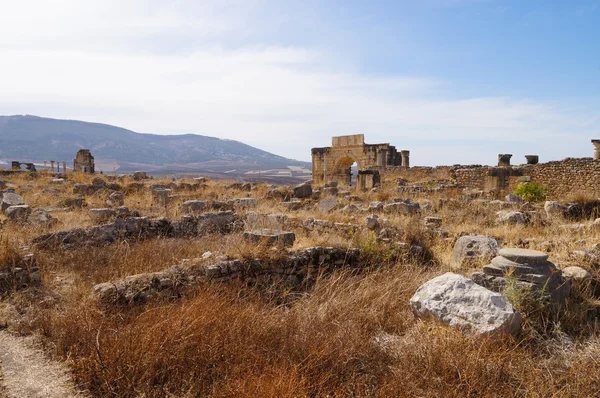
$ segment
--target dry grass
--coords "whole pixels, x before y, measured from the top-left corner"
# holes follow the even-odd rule
[[[99,248],[37,250],[44,285],[40,290],[14,293],[3,301],[0,322],[20,332],[41,334],[48,352],[68,361],[77,381],[95,396],[139,397],[192,396],[234,397],[409,396],[597,396],[600,392],[600,370],[596,288],[591,284],[576,287],[565,311],[556,314],[530,296],[511,297],[524,314],[524,329],[518,339],[501,340],[469,337],[445,327],[416,320],[409,308],[409,299],[423,282],[447,270],[453,242],[462,232],[489,235],[512,247],[519,239],[534,238],[526,246],[540,250],[552,243],[551,259],[560,266],[581,265],[569,253],[600,242],[598,230],[567,231],[557,222],[549,222],[535,215],[529,225],[507,227],[494,223],[496,209],[476,203],[451,202],[439,207],[442,194],[421,194],[418,200],[430,200],[434,208],[425,214],[442,217],[450,238],[442,239],[425,231],[421,217],[383,216],[393,237],[390,243],[382,243],[373,233],[361,232],[351,235],[331,231],[322,233],[298,231],[295,247],[330,246],[361,247],[366,273],[342,271],[321,277],[309,291],[291,294],[284,289],[263,290],[240,285],[204,286],[178,301],[153,301],[137,308],[101,309],[89,294],[94,284],[145,272],[154,272],[211,250],[213,258],[257,258],[278,262],[283,252],[244,242],[240,234],[189,239],[158,239],[136,243],[122,242]],[[124,204],[148,216],[178,218],[178,204],[188,199],[225,200],[237,197],[259,198],[258,212],[275,213],[285,209],[275,200],[265,198],[269,187],[262,185],[249,193],[224,188],[226,183],[208,182],[208,188],[197,192],[183,192],[167,207],[154,207],[149,190],[126,192]],[[36,179],[24,174],[10,178],[28,202],[38,207],[54,206],[60,199],[71,195],[72,184],[91,180],[80,174],[58,187],[43,176]],[[13,261],[19,247],[44,230],[6,224],[2,229],[2,241],[11,240],[0,252],[2,265]],[[310,201],[294,216],[363,224],[365,214],[320,213]],[[54,230],[92,225],[85,209],[55,214],[59,221]],[[396,197],[391,179],[381,191],[356,194],[363,203]],[[397,240],[422,245],[424,256],[399,256],[394,246]],[[87,207],[105,207],[106,192],[86,197]],[[600,280],[600,268],[588,264],[595,278]],[[134,181],[127,178],[117,181],[123,188]],[[340,198],[340,207],[351,202]],[[473,269],[458,270],[467,276]],[[43,188],[58,188],[57,193]]]

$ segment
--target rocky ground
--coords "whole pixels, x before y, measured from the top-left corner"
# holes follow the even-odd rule
[[[566,396],[594,396],[600,391],[600,370],[596,360],[600,253],[600,206],[594,198],[566,198],[529,204],[519,196],[464,190],[451,181],[406,181],[385,173],[381,186],[364,193],[334,184],[286,186],[233,182],[216,182],[203,178],[171,180],[150,179],[142,173],[123,177],[75,174],[6,173],[0,179],[0,290],[1,358],[3,394],[10,396],[359,396],[437,395]]]

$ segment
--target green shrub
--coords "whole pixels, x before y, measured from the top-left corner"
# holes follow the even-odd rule
[[[519,183],[513,193],[518,196],[522,197],[525,201],[530,202],[538,202],[546,200],[546,195],[547,187],[538,184],[532,183]]]

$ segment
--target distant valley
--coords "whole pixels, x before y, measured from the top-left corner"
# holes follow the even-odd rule
[[[111,125],[72,120],[60,120],[28,115],[0,116],[0,161],[4,161],[0,167],[7,167],[11,160],[27,161],[42,165],[44,160],[66,161],[68,167],[72,167],[72,159],[80,148],[90,149],[96,160],[96,169],[105,173],[127,173],[137,170],[144,170],[151,174],[158,175],[172,174],[176,175],[199,174],[210,177],[288,183],[310,179],[310,163],[285,158],[259,149],[240,142],[193,134],[171,135],[143,134]]]

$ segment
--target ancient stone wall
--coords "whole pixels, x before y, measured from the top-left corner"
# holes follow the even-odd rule
[[[171,298],[179,298],[186,291],[205,283],[214,282],[227,282],[238,280],[248,284],[289,286],[295,288],[312,283],[321,273],[343,268],[357,268],[361,266],[359,249],[314,247],[291,253],[283,259],[270,261],[258,260],[227,260],[208,262],[202,260],[186,261],[160,272],[130,276],[122,280],[104,283],[94,286],[93,295],[105,304],[122,304],[129,305],[144,302],[154,297]]]
[[[530,177],[530,181],[548,187],[547,196],[552,199],[559,199],[564,198],[572,194],[582,194],[591,197],[596,198],[600,197],[600,161],[593,160],[592,158],[569,158],[561,161],[555,161],[533,165],[526,165],[521,167],[523,176]],[[515,186],[519,182],[519,178],[511,178],[511,188]]]
[[[435,167],[419,166],[414,166],[410,168],[400,167],[394,167],[388,168],[385,171],[386,176],[391,176],[395,178],[401,178],[409,182],[422,182],[434,180],[454,179],[454,175],[450,172],[453,166],[439,166]]]
[[[474,189],[486,191],[496,191],[503,195],[513,191],[520,182],[530,182],[542,185],[547,187],[547,195],[549,199],[562,199],[573,194],[580,194],[595,198],[600,197],[600,162],[591,158],[568,158],[563,160],[543,163],[503,167],[475,165],[463,165],[432,167],[415,167],[405,170],[389,170],[394,176],[398,175],[410,182],[438,179],[441,175],[454,180],[460,188]]]
[[[197,216],[184,216],[178,221],[170,221],[166,219],[151,220],[146,217],[133,217],[122,219],[118,218],[115,222],[86,229],[82,228],[45,234],[34,239],[32,243],[41,248],[52,248],[61,247],[66,249],[87,246],[101,246],[110,244],[117,241],[126,240],[142,240],[160,237],[185,238],[201,236],[212,233],[228,233],[242,226],[238,216],[231,211],[225,211],[216,213],[207,213]]]

